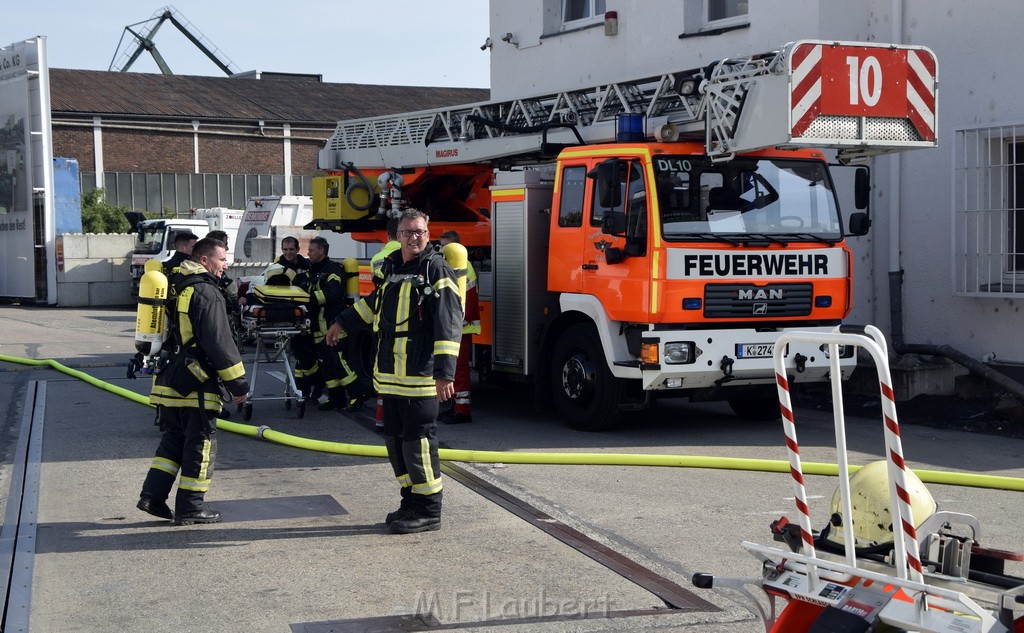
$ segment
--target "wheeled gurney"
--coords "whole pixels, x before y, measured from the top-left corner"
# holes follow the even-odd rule
[[[251,372],[250,390],[241,406],[244,420],[248,421],[252,418],[253,402],[259,400],[284,400],[285,408],[290,410],[294,399],[298,418],[304,418],[306,395],[297,388],[293,373],[293,362],[291,356],[291,340],[294,336],[309,333],[310,323],[305,304],[309,298],[305,291],[295,286],[281,286],[257,285],[252,292],[249,298],[257,303],[244,306],[241,317],[242,325],[248,336],[257,343]],[[281,396],[256,396],[260,363],[284,363],[284,390]]]

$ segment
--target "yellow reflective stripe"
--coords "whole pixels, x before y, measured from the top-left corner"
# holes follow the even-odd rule
[[[179,481],[178,489],[182,489],[197,492],[204,492],[208,491],[211,483],[209,479],[201,479],[182,476]]]
[[[433,288],[438,292],[445,288],[449,288],[457,292],[458,292],[458,286],[456,282],[446,277],[443,277],[433,284]]]
[[[180,465],[168,459],[160,457],[154,457],[149,468],[167,473],[173,476],[177,476]]]
[[[365,300],[360,300],[353,306],[358,316],[367,324],[372,323],[374,319],[374,313]]]
[[[188,312],[194,292],[194,286],[189,286],[179,295],[177,303],[177,311],[179,323],[179,333],[182,345],[185,345],[194,338],[195,334],[190,320],[188,317]]]
[[[318,364],[314,364],[311,368],[307,369],[303,369],[295,368],[292,374],[297,378],[301,378],[309,376],[315,375],[319,370]]]
[[[337,388],[345,385],[345,383],[340,379],[325,380],[325,385],[328,389]]]
[[[425,436],[420,439],[420,458],[424,469],[425,483],[421,484],[414,484],[412,488],[413,494],[433,494],[440,491],[442,487],[442,482],[440,478],[434,478],[434,469],[431,457],[430,446],[430,442]]]
[[[208,487],[210,481],[209,477],[210,455],[212,450],[213,444],[210,439],[204,439],[202,447],[202,457],[199,474],[197,481],[205,481]]]
[[[399,287],[399,297],[395,315],[396,327],[396,332],[404,332],[408,330],[408,320],[411,315],[411,306],[412,284],[401,284]]]
[[[317,299],[317,303],[322,306],[326,303],[325,298],[323,291],[319,287],[314,291],[313,296]]]
[[[477,334],[481,333],[481,325],[479,319],[474,321],[464,323],[462,330],[463,334]]]
[[[436,387],[432,378],[430,385],[408,385],[391,383],[387,383],[377,379],[374,383],[379,395],[385,395],[420,398],[436,396]]]
[[[433,347],[433,351],[434,355],[449,355],[458,356],[461,342],[457,341],[435,340]]]
[[[225,369],[218,370],[218,375],[221,380],[228,381],[236,379],[245,375],[245,370],[243,364],[240,362]]]
[[[150,404],[159,405],[176,408],[199,408],[198,392],[193,392],[183,397],[176,391],[169,387],[158,385],[154,385],[150,395]],[[217,393],[204,392],[204,409],[212,411],[220,411],[222,404],[221,396]]]
[[[403,475],[395,477],[401,487],[409,487],[412,485],[411,478],[409,474],[403,474]]]
[[[411,318],[413,287],[411,283],[400,283],[399,288],[399,296],[395,316],[395,320],[397,324],[395,329],[396,333],[403,333],[409,330],[409,319]],[[407,376],[407,366],[408,360],[407,356],[409,339],[405,336],[397,336],[393,345],[394,358],[396,377],[401,380]]]
[[[412,494],[427,495],[434,494],[442,491],[442,481],[439,479],[430,483],[416,484],[412,485]]]

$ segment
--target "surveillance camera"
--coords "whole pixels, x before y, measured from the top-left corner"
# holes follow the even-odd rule
[[[481,50],[485,50],[492,47],[493,43],[491,38],[489,37],[488,37],[480,48]]]
[[[512,41],[514,37],[512,33],[511,32],[507,32],[501,39],[505,42],[510,42]]]

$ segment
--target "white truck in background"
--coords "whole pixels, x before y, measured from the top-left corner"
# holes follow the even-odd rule
[[[234,262],[239,263],[273,262],[281,253],[280,246],[283,237],[294,237],[299,241],[299,252],[305,256],[310,239],[319,236],[325,237],[330,245],[329,258],[339,261],[347,257],[366,257],[366,246],[352,239],[350,235],[304,228],[313,221],[312,197],[308,196],[260,196],[250,197],[237,233],[237,239],[234,245]]]
[[[234,252],[233,246],[244,214],[243,210],[220,207],[205,209],[195,209],[189,219],[180,218],[142,219],[141,214],[130,217],[136,237],[130,267],[133,294],[137,293],[139,281],[144,273],[144,267],[147,261],[154,258],[163,261],[171,257],[175,252],[174,244],[177,234],[190,231],[202,239],[210,230],[224,230],[228,235],[228,262],[232,263]]]
[[[280,240],[289,235],[299,240],[300,253],[305,254],[310,240],[319,235],[325,237],[330,245],[329,257],[340,261],[346,257],[367,257],[366,246],[353,240],[350,235],[304,229],[313,220],[311,196],[253,196],[248,199],[245,210],[220,207],[194,210],[190,219],[170,218],[145,220],[141,213],[132,213],[129,218],[136,236],[130,266],[133,294],[137,294],[139,281],[144,273],[145,262],[154,258],[164,261],[174,255],[174,241],[177,234],[190,231],[202,239],[210,231],[220,229],[228,234],[228,264],[243,266],[270,263],[280,256]]]

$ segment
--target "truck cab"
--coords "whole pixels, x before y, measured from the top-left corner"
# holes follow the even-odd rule
[[[141,220],[136,226],[136,235],[130,267],[133,294],[137,294],[140,279],[145,272],[144,268],[147,261],[154,258],[163,261],[173,256],[175,237],[180,233],[189,231],[201,238],[205,236],[210,229],[207,221],[203,220],[168,219]]]

